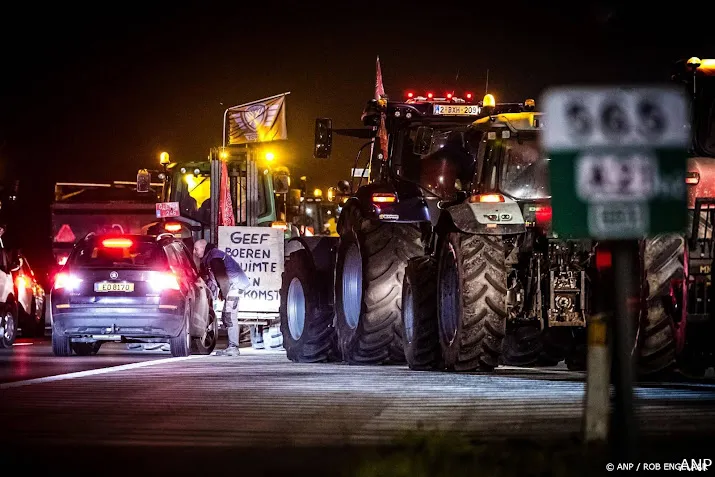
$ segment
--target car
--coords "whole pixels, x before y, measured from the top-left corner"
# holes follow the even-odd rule
[[[33,337],[44,336],[45,320],[44,322],[45,300],[45,292],[44,288],[38,281],[34,272],[25,256],[19,250],[16,254],[16,258],[19,268],[13,272],[14,291],[18,306],[18,312],[19,326],[23,337]]]
[[[9,348],[13,346],[17,335],[18,321],[18,309],[14,287],[13,278],[13,274],[19,270],[20,265],[16,260],[12,259],[0,240],[0,348]]]
[[[189,251],[182,241],[171,234],[145,235],[94,234],[90,233],[75,245],[65,265],[56,275],[50,297],[52,336],[52,349],[56,356],[68,356],[74,353],[81,356],[96,355],[103,343],[110,342],[135,343],[168,343],[172,356],[188,356],[194,351],[200,354],[211,354],[216,344],[218,330],[210,291],[198,272]]]

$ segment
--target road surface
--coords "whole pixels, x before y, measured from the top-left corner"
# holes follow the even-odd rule
[[[548,439],[571,438],[580,434],[584,391],[583,374],[557,369],[500,368],[495,374],[414,372],[402,366],[363,367],[334,364],[303,365],[287,362],[284,353],[243,349],[240,358],[205,356],[172,359],[167,352],[128,351],[121,345],[106,345],[96,357],[53,357],[48,341],[38,341],[1,351],[0,416],[3,436],[12,436],[13,445],[29,449],[46,449],[58,446],[93,446],[152,449],[210,449],[291,447],[389,443],[417,430],[439,430],[481,439],[522,438]],[[637,388],[639,429],[648,436],[711,438],[715,427],[715,384],[645,383]]]

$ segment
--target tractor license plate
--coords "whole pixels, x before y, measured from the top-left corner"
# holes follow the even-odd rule
[[[134,283],[128,282],[97,282],[94,286],[95,292],[103,293],[104,292],[125,292],[129,293],[134,291]]]
[[[465,116],[479,115],[480,111],[480,107],[476,105],[445,105],[435,104],[433,108],[433,115],[440,115]]]

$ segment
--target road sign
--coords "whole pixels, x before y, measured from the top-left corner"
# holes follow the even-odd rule
[[[369,172],[364,168],[352,168],[351,171],[352,177],[356,177],[360,178],[361,177],[365,177],[365,178],[369,177]]]
[[[162,203],[156,203],[156,218],[169,218],[176,217],[180,216],[179,202],[166,202]]]
[[[635,239],[660,233],[685,231],[686,225],[686,185],[687,151],[690,141],[688,101],[679,89],[667,87],[617,88],[580,88],[562,87],[548,90],[542,99],[547,120],[543,125],[542,148],[550,159],[550,177],[553,213],[553,231],[563,238]]]

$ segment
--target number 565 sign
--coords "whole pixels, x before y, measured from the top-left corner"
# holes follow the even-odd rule
[[[622,88],[563,88],[549,89],[542,99],[546,118],[541,139],[544,152],[550,159],[550,180],[552,199],[554,232],[563,237],[609,239],[633,239],[660,233],[684,231],[686,224],[686,184],[687,152],[690,141],[688,100],[680,90],[668,87]]]

